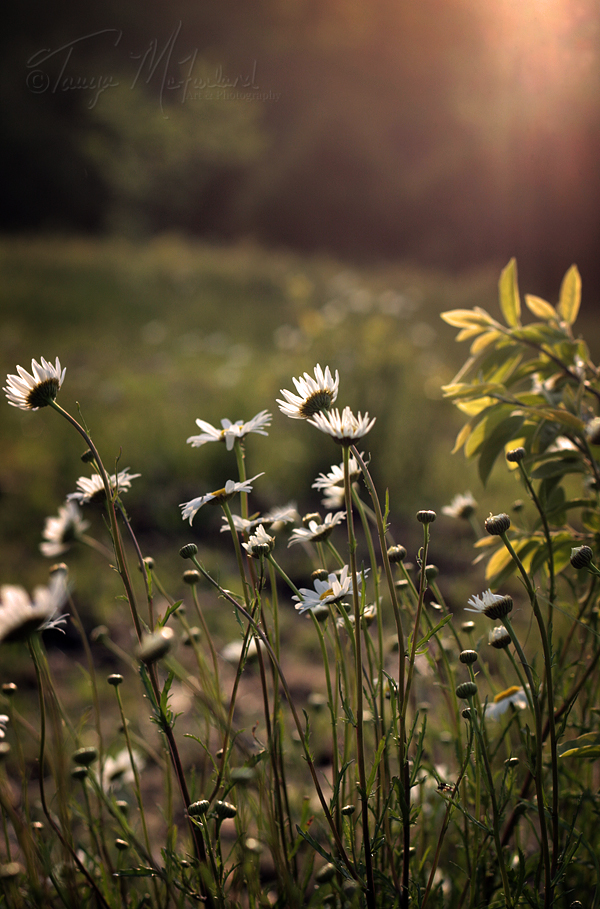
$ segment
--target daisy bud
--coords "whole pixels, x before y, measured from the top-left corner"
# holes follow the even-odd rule
[[[200,572],[195,569],[191,570],[188,570],[183,573],[183,582],[191,586],[195,586],[200,582],[201,578]]]
[[[484,525],[487,532],[491,535],[500,535],[506,532],[510,526],[510,519],[508,515],[503,513],[496,515],[490,515],[485,521]]]
[[[516,757],[512,757],[505,760],[504,763],[506,767],[511,769],[518,765],[520,760]]]
[[[139,660],[147,665],[153,664],[165,656],[171,648],[173,643],[174,633],[173,629],[169,627],[162,627],[158,632],[153,634],[144,636],[141,643],[136,649],[136,654]]]
[[[456,697],[463,699],[468,699],[475,696],[477,692],[477,685],[473,682],[469,681],[460,684],[456,689]]]
[[[578,900],[574,900],[576,901],[571,902],[569,906],[569,909],[583,909],[583,904]]]
[[[123,800],[117,800],[116,804],[120,811],[125,815],[127,815],[129,811],[129,805],[127,801]]]
[[[7,697],[11,697],[15,695],[17,691],[17,685],[12,682],[10,683],[4,683],[2,686],[2,690],[3,694]]]
[[[84,747],[80,748],[73,753],[72,759],[76,764],[85,766],[89,765],[98,759],[98,751],[95,747],[89,746],[91,747]]]
[[[114,687],[118,687],[124,680],[123,675],[116,673],[108,676],[107,680],[108,684]]]
[[[201,816],[205,815],[208,810],[210,806],[210,802],[206,799],[202,799],[193,803],[188,806],[188,814],[193,817]]]
[[[237,807],[231,803],[226,801],[217,801],[215,805],[215,811],[218,818],[222,820],[234,818],[237,814]]]
[[[146,557],[142,560],[146,566],[148,570],[153,571],[155,566],[155,563],[154,558],[150,557]],[[141,572],[141,566],[139,566]]]
[[[5,880],[13,879],[18,877],[24,873],[24,868],[19,862],[10,862],[5,864],[0,865],[0,879]]]
[[[431,510],[420,510],[417,514],[417,520],[421,523],[426,525],[435,521],[437,516],[435,511]]]
[[[476,651],[472,650],[465,650],[460,653],[459,658],[461,663],[469,665],[475,663],[478,659],[478,655]]]
[[[201,630],[196,626],[190,627],[189,633],[185,632],[182,636],[182,643],[186,646],[191,646],[201,640]]]
[[[311,573],[311,578],[314,582],[315,580],[326,581],[328,580],[329,572],[325,568],[317,569]]]
[[[356,809],[355,805],[350,804],[345,806],[341,808],[341,814],[344,816],[350,816],[354,814]]]
[[[327,883],[332,880],[335,875],[336,871],[335,866],[331,863],[327,863],[319,869],[315,875],[315,879],[319,884]]]
[[[198,548],[195,543],[189,543],[180,548],[179,555],[184,559],[188,559],[197,554]]]
[[[89,448],[81,454],[81,461],[84,463],[90,463],[94,461],[95,457],[92,451]]]
[[[83,766],[78,766],[73,768],[71,772],[71,778],[82,781],[88,776],[88,771],[87,767]]]
[[[116,838],[114,842],[115,848],[120,851],[126,851],[129,847],[129,843],[125,840],[121,838]]]
[[[9,743],[5,742],[0,742],[0,763],[8,757],[11,751],[11,747]]]
[[[439,573],[439,569],[435,565],[431,564],[426,566],[425,571],[425,576],[427,581],[433,581],[438,577]]]
[[[598,445],[600,444],[600,418],[596,417],[588,424],[585,430],[585,434],[587,439],[591,444]]]
[[[476,626],[475,621],[467,621],[461,624],[461,630],[466,633],[471,633],[475,630]]]
[[[471,708],[467,707],[468,708],[464,708],[461,712],[461,716],[466,720],[470,721],[472,716],[472,713]]]
[[[513,599],[507,595],[484,608],[484,613],[488,618],[495,619],[499,619],[509,614],[513,608]]]
[[[588,545],[584,545],[572,548],[571,551],[570,562],[572,566],[577,569],[582,569],[587,567],[591,564],[593,557],[593,550]]]
[[[518,513],[523,510],[524,504],[523,500],[519,499],[518,499],[513,502],[511,506],[512,510]]]
[[[524,447],[518,447],[507,452],[506,457],[507,461],[514,463],[519,463],[524,459],[526,455],[526,451]]]
[[[395,545],[390,547],[387,551],[388,558],[391,563],[399,563],[403,562],[407,555],[407,551],[404,546],[400,545]]]

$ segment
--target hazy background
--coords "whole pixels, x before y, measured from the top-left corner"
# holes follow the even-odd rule
[[[499,267],[516,254],[524,281],[540,295],[556,293],[560,279],[572,261],[578,263],[588,297],[600,289],[599,225],[600,179],[600,8],[594,0],[324,0],[209,0],[167,3],[131,1],[84,4],[79,2],[10,4],[4,12],[0,90],[3,184],[0,228],[5,231],[116,231],[134,237],[175,229],[207,239],[251,237],[272,247],[327,252],[356,262],[398,260],[456,270],[492,262]]]

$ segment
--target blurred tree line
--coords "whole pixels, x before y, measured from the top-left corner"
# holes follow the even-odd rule
[[[594,0],[497,0],[493,5],[466,0],[247,0],[219,0],[83,4],[70,0],[49,5],[25,1],[4,10],[0,96],[3,128],[1,226],[5,231],[39,229],[115,231],[138,234],[175,229],[212,237],[249,237],[302,250],[324,249],[353,259],[400,258],[453,269],[517,255],[523,277],[541,293],[553,293],[568,265],[577,260],[589,291],[600,289],[598,204],[600,200],[600,10]]]

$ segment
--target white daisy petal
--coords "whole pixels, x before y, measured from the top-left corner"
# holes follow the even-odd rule
[[[66,620],[65,615],[57,619],[56,614],[67,598],[66,572],[58,571],[53,574],[48,587],[36,587],[31,601],[24,588],[16,585],[3,585],[0,589],[0,642],[13,642],[23,640],[35,632],[54,627]]]
[[[217,504],[227,501],[239,492],[252,492],[252,487],[250,484],[265,473],[263,472],[244,482],[236,482],[232,480],[228,480],[223,488],[217,490],[206,494],[184,503],[179,504],[182,509],[182,520],[188,520],[192,524],[193,519],[200,508],[207,503],[213,501]]]
[[[276,399],[281,411],[287,416],[294,419],[306,419],[330,408],[337,398],[339,386],[339,374],[337,370],[334,379],[328,366],[323,371],[318,363],[314,369],[314,380],[306,371],[302,378],[293,378],[293,382],[296,388],[297,394],[281,388],[284,400]]]
[[[31,362],[32,374],[28,373],[23,367],[16,365],[18,375],[7,375],[7,386],[3,387],[9,404],[24,410],[36,410],[49,404],[55,400],[64,380],[66,368],[62,369],[58,357],[54,366],[42,357],[40,365],[35,359]]]
[[[308,421],[317,428],[333,437],[333,439],[341,444],[350,444],[363,437],[370,431],[374,424],[376,418],[369,419],[368,412],[363,415],[359,412],[356,417],[349,407],[345,407],[341,414],[336,408],[326,413],[317,413]]]

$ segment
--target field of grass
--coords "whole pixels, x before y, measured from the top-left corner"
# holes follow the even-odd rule
[[[89,547],[78,543],[63,555],[70,569],[67,631],[3,646],[10,657],[0,667],[0,734],[7,723],[12,752],[0,752],[0,795],[4,848],[0,862],[0,908],[57,905],[130,909],[192,906],[380,906],[550,906],[559,880],[565,900],[574,880],[587,887],[594,875],[594,837],[572,832],[597,811],[597,710],[598,613],[595,569],[568,564],[573,545],[598,542],[597,489],[600,473],[592,448],[597,372],[570,330],[580,305],[575,272],[558,306],[533,301],[531,310],[546,321],[522,329],[512,266],[503,271],[500,314],[495,270],[456,278],[400,266],[365,269],[240,246],[217,247],[168,236],[143,245],[116,240],[37,238],[1,241],[2,366],[6,375],[42,356],[68,369],[57,402],[88,429],[108,473],[127,468],[141,475],[115,503],[85,506]],[[275,550],[245,558],[239,544],[259,545],[251,536],[219,533],[229,507],[202,506],[189,527],[179,505],[238,479],[242,455],[246,478],[264,472],[252,489],[250,514],[294,503],[300,515],[323,509],[314,479],[341,462],[344,449],[313,427],[281,414],[275,399],[318,363],[341,373],[337,403],[377,418],[353,454],[364,452],[354,506],[356,552],[342,523],[327,542],[286,547],[290,529],[277,528]],[[81,461],[85,443],[51,406],[34,413],[5,405],[0,410],[0,576],[3,584],[46,585],[51,562],[38,551],[45,520],[93,469]],[[511,471],[502,455],[483,490],[474,464],[450,453],[464,418],[441,395],[467,354],[453,339],[458,326],[480,344],[478,366],[450,394],[470,405],[472,454],[489,463],[514,439],[523,443]],[[265,409],[274,415],[266,437],[253,433],[230,452],[222,443],[193,448],[185,440],[199,431],[194,421],[248,420]],[[488,646],[487,614],[468,626],[467,599],[491,584],[500,587],[511,654]],[[323,614],[295,610],[315,582],[327,601],[350,571],[353,581]],[[480,502],[472,523],[443,514],[442,507],[469,488]],[[503,726],[481,713],[498,692],[522,698]],[[70,752],[92,746],[105,772],[71,772]],[[480,526],[489,511],[513,515],[512,545],[506,535]],[[551,697],[555,699],[559,736],[571,741],[576,763],[560,762]],[[496,569],[473,563],[473,540],[479,536]],[[126,759],[121,781],[106,782],[107,765],[120,754]],[[49,874],[26,891],[20,884],[24,861],[30,875]],[[182,562],[179,549],[193,540],[200,561]],[[389,527],[378,521],[377,497],[366,492],[371,476]],[[153,560],[146,579],[135,565],[140,554]],[[181,575],[195,566],[199,573],[194,591]],[[392,543],[408,550],[390,563],[386,551]],[[114,802],[121,793],[128,801],[129,821]],[[258,653],[228,652],[242,641]],[[319,566],[328,580],[310,578]]]

